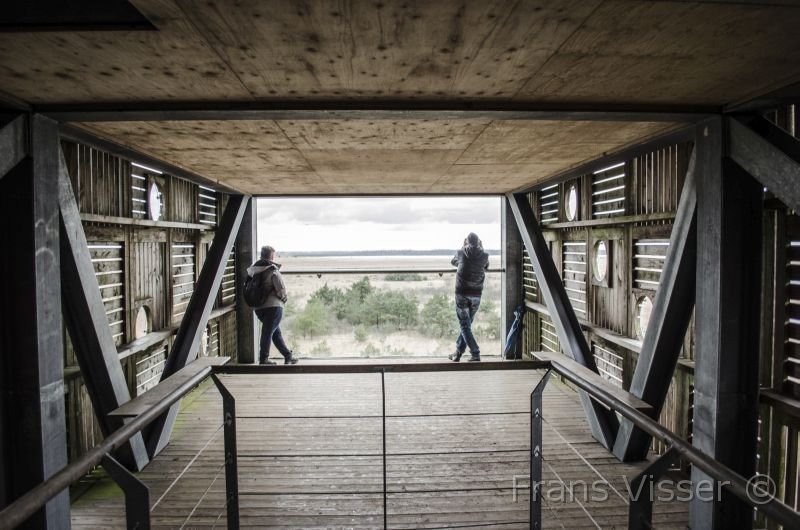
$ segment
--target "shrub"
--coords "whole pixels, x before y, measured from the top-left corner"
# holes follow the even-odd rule
[[[326,333],[330,329],[329,312],[321,302],[314,300],[307,303],[302,312],[297,314],[292,324],[294,333],[302,334],[305,337]]]
[[[393,273],[385,275],[384,280],[387,281],[423,281],[424,277],[417,273]]]

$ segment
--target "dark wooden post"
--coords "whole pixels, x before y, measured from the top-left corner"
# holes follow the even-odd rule
[[[755,473],[758,414],[761,230],[763,188],[737,164],[726,157],[726,124],[721,118],[704,123],[697,140],[697,232],[696,349],[693,445],[748,478]],[[716,484],[712,492],[696,493],[690,505],[690,527],[695,528],[752,528],[753,510],[744,502],[724,491],[718,500]],[[711,479],[695,467],[691,474],[696,489]]]
[[[3,228],[0,232],[0,275],[6,281],[0,303],[0,355],[3,359],[0,374],[0,393],[5,401],[0,428],[3,448],[0,476],[4,485],[0,506],[6,505],[52,475],[67,464],[65,409],[63,374],[63,348],[60,281],[58,195],[59,146],[58,128],[56,122],[33,114],[29,119],[30,156],[18,163],[0,181],[0,216]],[[25,528],[70,528],[68,492],[63,491],[26,522]]]
[[[580,364],[597,373],[597,368],[585,336],[584,336],[565,290],[559,273],[532,208],[524,194],[516,194],[508,193],[507,197],[523,242],[533,265],[542,295],[555,327],[561,347],[568,356]],[[614,413],[591,399],[585,391],[579,391],[581,402],[594,438],[608,449],[612,450],[619,425],[618,419]]]
[[[62,290],[65,319],[87,389],[101,429],[106,436],[123,425],[121,418],[107,416],[110,412],[130,400],[130,393],[111,332],[92,262],[78,207],[67,170],[59,151],[59,203],[61,236]],[[135,471],[143,469],[149,463],[142,436],[138,434],[118,450],[115,456],[122,464]]]
[[[205,329],[219,289],[226,264],[235,240],[250,197],[241,195],[235,195],[230,197],[218,226],[211,246],[204,262],[194,291],[187,306],[171,350],[169,354],[161,377],[162,381],[185,366],[196,358],[202,334]],[[171,407],[169,411],[151,424],[145,434],[147,449],[151,457],[159,453],[167,445],[180,406],[176,404]]]
[[[503,324],[502,333],[505,338],[514,320],[514,310],[524,301],[522,264],[523,248],[522,240],[514,218],[508,198],[504,198],[502,202],[502,213],[501,218],[503,239],[502,244],[502,267],[505,271],[502,278],[502,313],[501,317]]]
[[[236,267],[236,304],[237,326],[237,363],[255,363],[256,335],[257,328],[253,310],[245,302],[242,290],[243,285],[247,275],[247,269],[254,262],[257,249],[257,209],[255,200],[251,200],[245,211],[236,241],[236,255],[235,259]]]

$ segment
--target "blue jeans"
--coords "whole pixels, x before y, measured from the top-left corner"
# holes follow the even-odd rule
[[[478,355],[480,351],[471,329],[472,322],[480,306],[481,296],[467,296],[456,294],[456,314],[458,318],[461,331],[456,342],[456,348],[458,355],[463,354],[468,346],[472,355]]]
[[[276,347],[286,360],[290,358],[292,353],[286,345],[283,339],[279,325],[283,314],[283,307],[268,307],[255,310],[256,315],[262,324],[259,354],[259,362],[263,363],[268,359],[271,343],[274,343]]]

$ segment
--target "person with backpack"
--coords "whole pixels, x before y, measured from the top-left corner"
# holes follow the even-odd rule
[[[470,233],[464,241],[463,247],[459,249],[451,261],[452,265],[457,267],[455,292],[456,312],[461,331],[456,339],[456,351],[448,356],[452,361],[459,362],[468,346],[471,354],[469,361],[474,362],[480,361],[480,350],[471,329],[472,322],[480,306],[481,298],[485,276],[485,272],[489,266],[489,255],[484,250],[481,241],[475,233]]]
[[[287,298],[286,288],[279,270],[281,265],[274,262],[276,254],[274,248],[270,246],[261,247],[260,259],[247,269],[248,275],[245,285],[244,292],[245,301],[254,309],[256,315],[262,324],[259,354],[259,364],[266,365],[273,365],[277,363],[269,360],[270,346],[272,342],[284,357],[284,364],[296,364],[298,360],[293,356],[293,352],[285,344],[280,328],[280,323]]]

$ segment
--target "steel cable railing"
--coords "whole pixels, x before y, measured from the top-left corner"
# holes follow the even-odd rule
[[[235,402],[215,374],[339,373],[374,373],[501,370],[548,370],[531,395],[531,485],[541,483],[542,393],[551,373],[557,373],[600,403],[618,412],[648,434],[670,446],[669,451],[650,466],[646,472],[653,476],[671,460],[680,457],[695,466],[749,505],[755,507],[748,493],[748,480],[699,450],[618,396],[619,389],[587,377],[581,370],[586,370],[569,358],[551,358],[546,361],[489,362],[477,363],[416,363],[398,364],[390,363],[359,365],[308,364],[281,366],[231,365],[206,367],[189,377],[162,399],[106,438],[103,442],[8,506],[0,512],[0,528],[13,528],[21,524],[54,497],[103,461],[112,462],[111,453],[161,415],[193,388],[211,375],[223,396],[225,451],[227,526],[231,528],[239,528],[239,516]],[[788,528],[800,528],[800,514],[775,497],[756,506],[760,512]],[[149,528],[149,506],[144,504],[146,513],[130,513],[132,505],[127,503],[128,492],[123,485],[126,497],[128,527]],[[531,496],[531,528],[541,528],[541,493],[534,485]],[[647,527],[648,507],[632,503],[630,524],[635,528]],[[386,491],[386,481],[384,477],[384,496]]]

